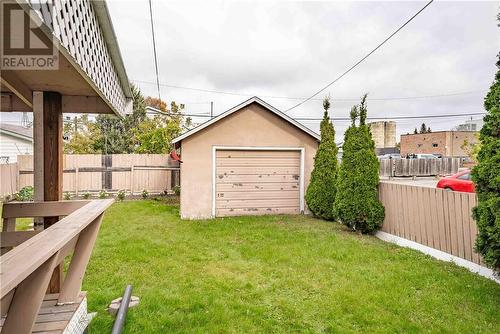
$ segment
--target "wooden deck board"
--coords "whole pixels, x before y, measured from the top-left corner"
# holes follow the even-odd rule
[[[38,313],[32,333],[41,334],[59,334],[63,332],[86,296],[86,292],[81,292],[76,303],[64,305],[56,305],[58,294],[47,294],[44,299],[42,306]],[[0,319],[0,332],[5,320],[5,316]]]

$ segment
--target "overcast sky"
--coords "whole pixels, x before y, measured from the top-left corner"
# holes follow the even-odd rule
[[[155,28],[160,78],[162,84],[238,93],[243,95],[218,94],[161,86],[162,99],[186,104],[186,113],[209,113],[211,100],[217,115],[249,97],[244,94],[260,96],[278,109],[285,110],[299,101],[268,96],[307,97],[332,80],[378,44],[423,6],[425,2],[291,2],[253,1],[249,2],[213,1],[152,1]],[[469,92],[462,95],[410,100],[368,101],[369,117],[470,113],[483,111],[482,100],[495,75],[495,56],[500,49],[500,30],[495,19],[499,8],[499,2],[435,2],[390,41],[353,71],[319,96],[331,95],[333,103],[331,115],[345,118],[354,102],[340,99],[357,99],[366,91],[371,98],[404,97]],[[148,1],[112,1],[109,7],[129,78],[137,84],[145,95],[157,96]],[[322,113],[321,101],[311,101],[289,112],[291,116],[320,117]],[[429,119],[424,121],[434,130],[446,130],[464,121],[467,117],[445,119]],[[398,133],[405,133],[420,125],[422,120],[397,120]],[[339,140],[348,122],[335,121]],[[306,125],[317,131],[319,122],[306,121]]]
[[[272,96],[307,97],[332,80],[371,50],[423,6],[426,2],[311,2],[253,1],[249,2],[215,1],[152,1],[156,35],[160,80],[162,84],[228,92],[242,95],[219,94],[162,86],[160,95],[164,100],[185,103],[187,113],[209,113],[212,100],[216,115],[254,95],[259,96],[280,110],[286,110],[300,100],[267,97]],[[496,56],[500,48],[500,32],[496,20],[500,2],[435,2],[391,40],[352,72],[317,97],[331,94],[333,105],[330,114],[335,117],[347,117],[351,106],[366,91],[370,98],[406,97],[469,92],[465,94],[445,97],[386,101],[372,100],[368,103],[369,117],[471,113],[483,111],[483,98],[494,77]],[[157,96],[148,2],[144,0],[130,1],[108,0],[108,5],[129,79],[137,84],[145,95]],[[297,117],[320,117],[322,113],[321,101],[313,100],[291,111],[289,115]],[[423,120],[434,130],[447,130],[466,120],[466,116],[457,118]],[[397,120],[398,134],[405,133],[420,125],[422,120]],[[349,121],[334,121],[339,142]],[[305,120],[306,125],[318,132],[319,122]],[[206,120],[198,117],[195,122]]]

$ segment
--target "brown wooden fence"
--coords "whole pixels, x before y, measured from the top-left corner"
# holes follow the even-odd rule
[[[151,193],[171,192],[173,187],[180,184],[179,175],[179,162],[172,161],[168,154],[123,154],[105,155],[83,154],[80,155],[64,155],[63,184],[63,191],[78,194],[86,192],[97,192],[101,190],[114,191],[123,190],[134,193],[139,193],[145,190]],[[17,166],[11,168],[11,175],[5,178],[2,168],[2,196],[18,192],[23,186],[33,186],[33,155],[18,155],[17,160]],[[14,179],[17,187],[11,186],[8,191],[3,191],[4,186],[14,184]]]
[[[3,197],[18,192],[18,167],[17,163],[12,163],[10,164],[0,164],[0,197]]]
[[[381,231],[392,234],[473,262],[482,265],[479,255],[474,251],[474,247],[477,231],[476,224],[472,217],[472,209],[476,204],[476,193],[451,192],[441,189],[399,184],[385,182],[381,182],[379,186],[379,197],[385,208],[385,219]]]
[[[461,158],[441,158],[439,159],[380,159],[380,176],[387,176],[402,177],[407,176],[425,176],[448,175],[456,173],[461,165]]]

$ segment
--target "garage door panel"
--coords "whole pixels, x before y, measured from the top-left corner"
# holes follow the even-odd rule
[[[291,207],[295,207],[299,205],[299,198],[293,198],[291,199],[251,199],[253,200],[245,199],[234,199],[230,200],[224,199],[216,199],[217,208],[268,208]]]
[[[267,183],[271,182],[276,183],[296,183],[299,179],[299,174],[287,175],[270,175],[266,174],[250,175],[230,175],[218,174],[216,182],[219,183]]]
[[[300,151],[249,151],[245,150],[237,151],[224,151],[216,150],[216,190],[215,207],[217,216],[253,215],[272,214],[296,214],[300,212]]]
[[[280,167],[299,166],[300,164],[300,158],[254,158],[250,159],[246,158],[217,158],[216,166],[219,167],[225,166],[226,167],[236,167],[257,166],[261,167],[272,166]]]
[[[216,158],[273,158],[271,159],[280,158],[300,158],[300,151],[285,151],[263,150],[255,150],[257,151],[249,150],[216,150]]]
[[[277,198],[286,199],[299,199],[299,193],[294,189],[287,191],[255,191],[251,192],[241,191],[229,191],[225,192],[217,191],[216,197],[218,200],[223,199],[229,200],[232,199],[244,199],[248,200],[259,199],[273,199]]]
[[[252,209],[246,208],[222,209],[216,209],[216,215],[220,217],[225,216],[231,216],[254,215],[266,215],[289,214],[299,214],[299,210],[297,206],[292,208],[250,208]]]
[[[299,182],[279,183],[237,183],[221,183],[217,185],[217,191],[222,192],[242,192],[240,191],[248,192],[271,191],[281,190],[285,191],[292,190],[298,191],[300,186]]]
[[[262,175],[260,174],[268,175],[300,175],[300,168],[297,166],[282,167],[280,166],[260,166],[238,167],[230,167],[222,166],[217,168],[217,175]]]

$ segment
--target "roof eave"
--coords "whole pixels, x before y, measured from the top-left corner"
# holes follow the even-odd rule
[[[269,110],[278,116],[282,118],[309,135],[314,138],[318,141],[320,141],[320,135],[319,135],[313,131],[284,113],[269,104],[258,97],[254,96],[217,116],[193,129],[192,129],[181,135],[173,139],[171,143],[175,144],[192,135],[206,128],[222,119],[243,108],[253,103],[257,103]]]
[[[92,0],[92,4],[95,9],[95,13],[98,19],[109,51],[119,78],[124,93],[127,98],[133,98],[129,80],[125,68],[118,42],[112,23],[106,1],[98,0]]]
[[[32,8],[31,3],[27,0],[16,0],[17,4],[24,10],[47,37],[49,38],[60,53],[73,67],[92,88],[110,109],[110,111],[118,116],[122,117],[132,112],[132,93],[121,55],[116,37],[111,22],[105,1],[101,1],[91,0],[93,6],[94,6],[97,18],[103,30],[103,35],[110,54],[124,94],[127,99],[126,107],[122,110],[117,109],[105,95],[92,79],[77,62],[69,52],[56,37],[54,38],[52,29],[37,15],[29,15]]]
[[[4,129],[0,129],[0,133],[2,133],[6,135],[10,135],[10,136],[14,137],[31,142],[33,142],[33,138],[31,137],[20,134],[19,133]]]

